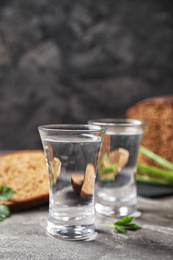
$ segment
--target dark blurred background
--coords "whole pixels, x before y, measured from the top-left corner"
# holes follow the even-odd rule
[[[86,123],[89,118],[110,117],[125,117],[126,110],[136,102],[148,97],[173,94],[173,0],[152,0],[148,1],[138,0],[101,0],[97,1],[89,0],[32,0],[28,1],[18,0],[0,0],[0,149],[33,149],[42,148],[37,128],[39,125],[53,123]]]

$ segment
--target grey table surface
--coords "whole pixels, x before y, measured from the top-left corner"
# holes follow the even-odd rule
[[[162,260],[173,259],[173,196],[169,196],[157,199],[151,199],[138,196],[138,216],[134,221],[142,227],[142,229],[135,232],[129,231],[125,234],[118,233],[111,227],[106,227],[106,224],[115,222],[117,219],[106,218],[96,214],[96,221],[95,225],[96,229],[95,235],[91,240],[85,241],[66,241],[55,238],[48,234],[46,230],[46,224],[48,213],[48,207],[47,205],[23,212],[16,213],[12,213],[11,216],[0,223],[0,260],[6,260],[10,259],[17,260],[56,260],[64,260],[68,259],[75,260],[91,260],[102,259],[100,260],[123,259],[135,260],[146,259],[148,260],[153,259]]]
[[[112,227],[107,228],[105,225],[116,220],[114,219],[106,218],[96,215],[96,235],[89,241],[66,241],[55,238],[49,235],[46,230],[46,223],[48,212],[48,207],[46,206],[18,213],[14,213],[8,218],[2,222],[0,222],[0,260],[6,260],[11,259],[15,260],[24,259],[32,259],[41,260],[48,259],[52,260],[57,259],[63,259],[82,260],[87,259],[91,260],[98,259],[104,260],[113,259],[166,259],[173,259],[173,197],[168,197],[160,199],[147,199],[142,197],[138,197],[138,210],[139,216],[135,219],[135,223],[139,224],[143,228],[135,232],[130,231],[126,234],[117,233]]]

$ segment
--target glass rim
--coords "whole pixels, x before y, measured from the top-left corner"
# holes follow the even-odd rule
[[[139,120],[134,119],[112,118],[101,118],[99,119],[92,119],[88,121],[89,125],[93,124],[93,125],[97,126],[106,127],[145,127],[147,123]]]
[[[106,127],[99,126],[95,125],[85,124],[46,124],[48,125],[44,125],[38,126],[38,130],[47,131],[51,131],[66,132],[83,133],[85,132],[86,133],[105,132],[106,131]]]

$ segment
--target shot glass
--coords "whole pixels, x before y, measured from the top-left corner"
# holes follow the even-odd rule
[[[49,210],[47,222],[47,231],[52,235],[56,237],[72,240],[76,240],[87,239],[94,233],[95,229],[94,224],[95,220],[94,209],[94,198],[95,176],[96,168],[99,154],[105,132],[105,129],[98,126],[82,125],[47,125],[43,126],[39,126],[38,128],[46,158],[49,176]]]
[[[98,169],[96,182],[95,195],[95,208],[97,212],[103,215],[117,217],[131,215],[136,211],[137,207],[137,194],[135,178],[136,167],[138,152],[141,141],[145,127],[145,123],[137,120],[123,119],[99,119],[97,120],[91,120],[87,123],[97,126],[106,127],[106,135],[105,135],[98,162]]]

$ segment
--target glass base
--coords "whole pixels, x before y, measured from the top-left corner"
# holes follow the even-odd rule
[[[71,226],[65,225],[67,226],[60,225],[56,225],[53,223],[49,221],[47,221],[47,230],[52,236],[63,239],[68,240],[88,240],[95,233],[95,229],[94,224],[90,225]]]
[[[127,206],[123,206],[119,208],[115,208],[106,206],[99,203],[96,203],[95,206],[95,208],[97,212],[98,213],[105,216],[116,217],[122,217],[132,215],[136,210],[136,203],[135,205]]]

